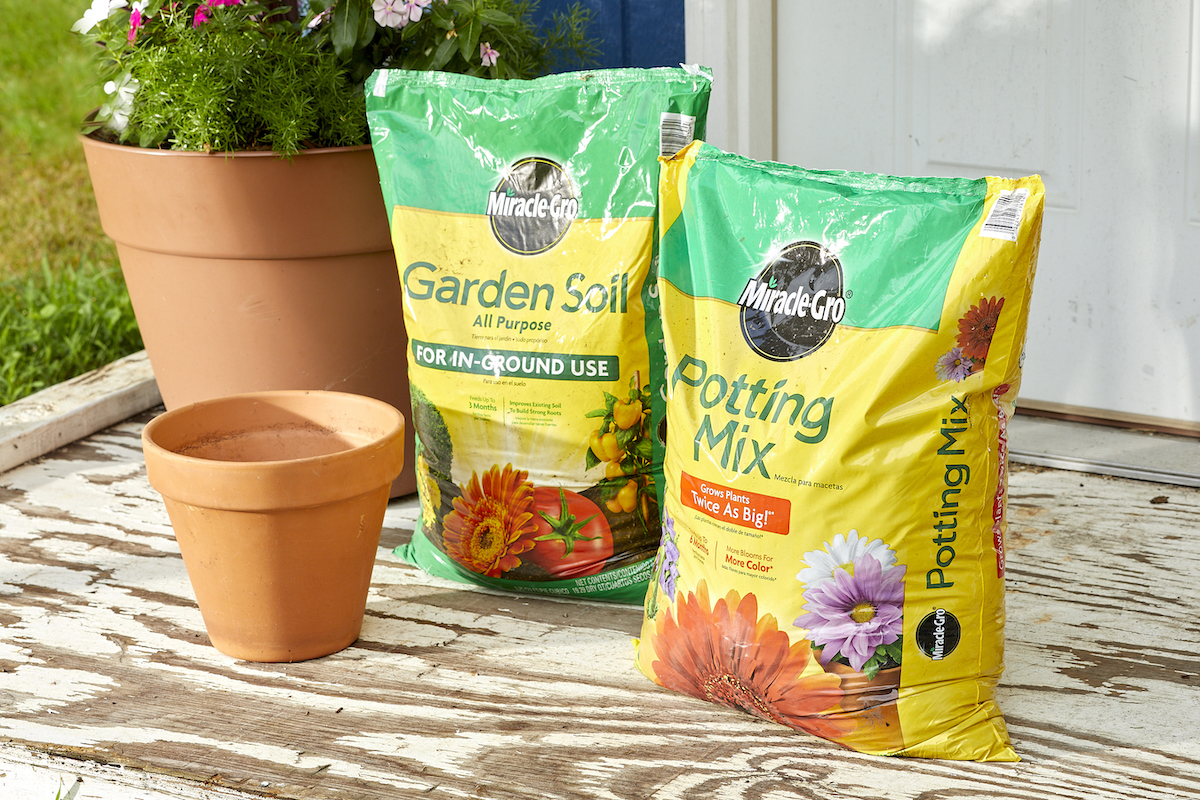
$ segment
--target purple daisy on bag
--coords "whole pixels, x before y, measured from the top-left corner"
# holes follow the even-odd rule
[[[804,593],[806,613],[797,618],[793,624],[808,631],[808,638],[821,648],[820,661],[824,666],[838,655],[844,657],[855,671],[863,672],[863,667],[876,653],[876,648],[894,643],[903,635],[904,566],[893,566],[886,569],[874,556],[864,555],[855,563],[853,574],[840,567],[835,570],[832,579],[810,586]]]
[[[665,513],[662,530],[661,543],[663,557],[659,575],[659,584],[663,591],[670,599],[674,600],[676,584],[678,577],[678,560],[680,555],[675,535],[674,518]]]
[[[963,354],[962,348],[954,347],[937,361],[935,369],[940,380],[962,381],[976,370],[974,362]]]

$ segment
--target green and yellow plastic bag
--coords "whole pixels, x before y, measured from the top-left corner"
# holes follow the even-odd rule
[[[638,603],[644,596],[658,542],[663,443],[655,434],[663,418],[661,341],[654,262],[659,158],[703,135],[711,75],[701,68],[576,72],[528,81],[489,80],[435,72],[381,70],[368,83],[368,117],[403,288],[421,516],[411,543],[396,550],[399,556],[435,575],[519,591]]]
[[[1045,192],[1040,180],[902,178],[757,163],[696,142],[665,163],[661,181],[660,294],[667,364],[667,441],[663,534],[636,659],[641,671],[667,688],[716,701],[869,753],[980,760],[1017,760],[992,693],[1003,667],[1006,428],[1017,394]]]

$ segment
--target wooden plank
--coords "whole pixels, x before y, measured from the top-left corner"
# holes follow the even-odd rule
[[[1017,414],[1009,422],[1009,456],[1012,461],[1031,465],[1117,476],[1200,488],[1200,442],[1188,437]]]
[[[1029,414],[1035,414],[1057,419],[1093,424],[1112,425],[1143,430],[1195,437],[1200,436],[1200,422],[1196,421],[1168,418],[1052,402],[1026,399],[1022,397],[1017,400],[1019,411]]]
[[[0,787],[6,800],[155,800],[256,800],[262,796],[196,782],[102,763],[58,756],[20,746],[0,746]]]
[[[161,399],[146,352],[139,351],[100,368],[55,385],[22,399],[0,407],[0,473],[4,472],[74,441],[127,419],[161,403]]]
[[[324,659],[289,665],[252,664],[227,658],[209,647],[161,501],[146,482],[138,438],[145,416],[123,423],[0,476],[0,732],[4,753],[49,754],[60,764],[101,764],[118,775],[158,775],[178,786],[309,800],[427,797],[564,798],[904,798],[960,796],[998,798],[1200,798],[1200,490],[1017,466],[1011,478],[1007,671],[998,691],[1022,764],[990,764],[870,757],[733,711],[662,690],[638,673],[631,658],[642,615],[639,608],[507,595],[435,579],[395,560],[390,549],[410,537],[416,508],[411,498],[390,504],[362,637],[356,646]]]

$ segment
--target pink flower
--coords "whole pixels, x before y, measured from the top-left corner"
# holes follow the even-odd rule
[[[311,29],[319,26],[328,20],[332,13],[332,6],[317,14],[309,23],[307,27]]]
[[[242,0],[205,0],[196,10],[193,20],[193,27],[197,27],[209,21],[211,12],[215,7],[224,6],[232,6],[240,4]]]
[[[149,0],[136,0],[133,5],[130,18],[130,30],[128,36],[128,40],[131,44],[135,41],[138,29],[144,25],[146,17],[143,13],[149,3]]]
[[[490,42],[480,43],[480,54],[482,65],[486,67],[495,65],[499,55],[498,51],[491,49]]]

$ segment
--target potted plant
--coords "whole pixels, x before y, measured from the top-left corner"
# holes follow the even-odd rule
[[[898,563],[896,551],[883,541],[850,530],[825,541],[823,549],[806,553],[796,577],[803,585],[804,612],[793,624],[803,630],[826,673],[837,675],[842,685],[842,717],[870,721],[855,734],[855,742],[885,751],[901,749],[904,743],[898,711],[903,651],[903,615],[906,566]]]
[[[500,78],[523,78],[591,60],[597,51],[586,33],[588,15],[577,7],[541,30],[532,23],[530,3],[511,0],[94,0],[73,29],[94,46],[104,100],[80,133],[104,230],[114,240],[147,351],[167,409],[214,397],[275,389],[322,389],[373,396],[406,411],[410,408],[400,287],[365,117],[363,83],[378,66],[446,70]],[[411,465],[393,486],[393,496],[415,491]]]

